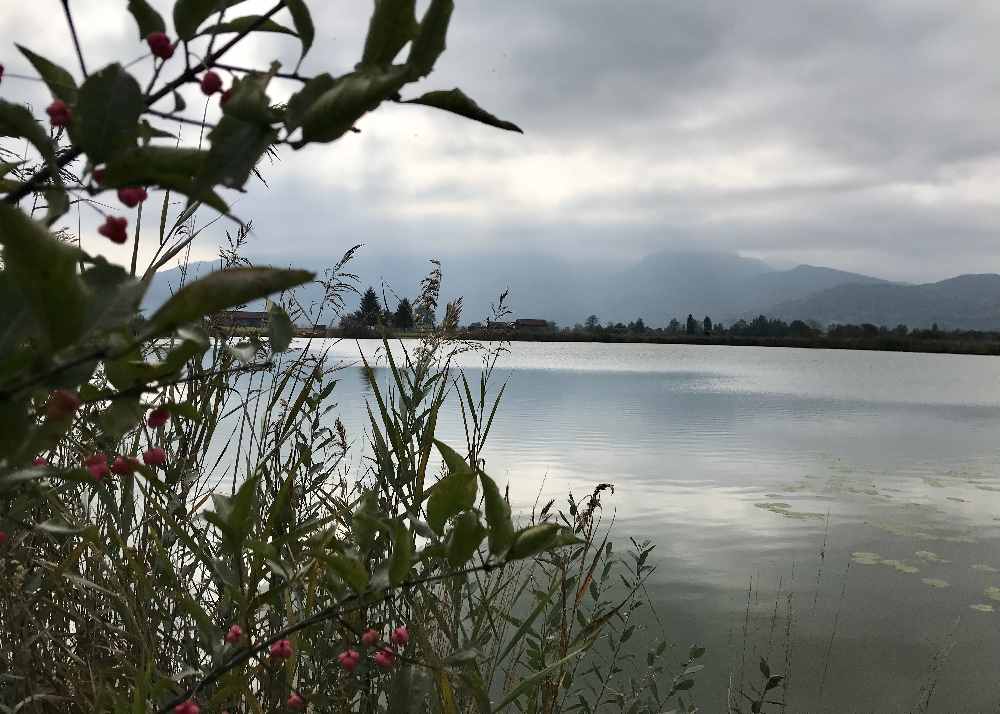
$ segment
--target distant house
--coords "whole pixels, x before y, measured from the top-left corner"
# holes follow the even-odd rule
[[[549,328],[549,322],[543,319],[517,319],[514,324],[515,329],[522,330],[543,330]]]
[[[235,310],[231,311],[224,311],[216,314],[214,318],[215,325],[223,327],[266,328],[269,323],[269,316],[267,312],[261,311],[244,311]]]
[[[485,327],[489,330],[508,330],[515,326],[512,323],[499,321],[488,321]]]
[[[470,330],[480,330],[484,327],[483,326],[481,322],[476,322],[469,324],[467,329]]]

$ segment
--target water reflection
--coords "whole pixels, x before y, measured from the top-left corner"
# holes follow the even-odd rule
[[[994,711],[998,698],[993,675],[1000,664],[1000,588],[1000,497],[996,463],[1000,431],[1000,361],[981,357],[737,348],[519,343],[502,364],[509,385],[486,452],[490,472],[509,484],[514,507],[528,509],[536,500],[588,491],[599,482],[614,482],[617,531],[655,540],[659,571],[652,591],[670,637],[683,646],[695,640],[710,646],[709,666],[696,689],[705,711],[722,711],[730,667],[767,653],[778,669],[790,668],[789,711],[919,711],[931,681],[935,685],[928,711]],[[341,419],[357,430],[365,424],[366,374],[348,370],[338,388]],[[439,421],[441,439],[461,444],[461,419],[455,406]],[[335,346],[339,358],[357,359],[355,344]],[[479,361],[471,355],[465,366],[474,371]]]

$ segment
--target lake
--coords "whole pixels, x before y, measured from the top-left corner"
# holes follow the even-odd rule
[[[704,711],[723,711],[731,671],[738,686],[741,661],[756,683],[759,656],[767,656],[774,671],[789,674],[789,712],[994,712],[1000,697],[1000,589],[1000,504],[1000,360],[991,357],[707,346],[552,343],[514,343],[500,363],[499,378],[509,383],[485,452],[488,470],[501,484],[509,482],[514,507],[529,512],[536,500],[586,494],[598,482],[613,482],[617,491],[605,503],[605,516],[615,515],[616,543],[624,549],[629,535],[657,543],[650,591],[667,637],[678,646],[676,661],[694,641],[709,648],[694,693]],[[367,422],[363,406],[371,391],[358,368],[347,368],[335,393],[339,414],[355,437]],[[461,419],[454,398],[438,430],[441,439],[461,447]],[[344,341],[330,347],[334,358],[356,363],[358,344]],[[475,373],[480,359],[468,354],[458,362]],[[362,349],[373,355],[381,343],[366,340]]]

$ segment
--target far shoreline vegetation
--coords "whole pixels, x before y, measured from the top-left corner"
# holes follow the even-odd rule
[[[729,325],[713,322],[709,315],[700,320],[689,314],[684,322],[674,318],[664,327],[649,327],[641,317],[631,322],[601,322],[597,315],[591,315],[570,328],[542,319],[500,319],[459,326],[453,335],[458,339],[481,342],[555,342],[711,345],[906,352],[942,354],[1000,355],[1000,332],[979,330],[943,329],[934,323],[928,328],[912,328],[902,324],[892,327],[870,323],[821,325],[815,321],[794,320],[790,322],[761,315],[749,320],[741,319]],[[434,315],[421,315],[406,298],[400,299],[395,310],[386,309],[373,288],[367,288],[356,312],[344,315],[336,326],[295,327],[296,337],[347,339],[420,339],[436,325]],[[215,327],[231,335],[248,335],[265,332],[268,328],[269,312],[232,311],[216,317]]]

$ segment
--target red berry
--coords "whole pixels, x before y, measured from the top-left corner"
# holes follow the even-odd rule
[[[224,640],[226,643],[233,644],[239,642],[243,634],[241,627],[237,624],[233,624],[226,633]]]
[[[33,461],[33,465],[37,467],[48,467],[48,460],[41,456],[38,456]]]
[[[220,106],[225,106],[232,96],[233,92],[233,88],[229,88],[223,92],[220,97]]]
[[[289,640],[283,639],[272,644],[269,649],[271,656],[277,659],[287,659],[291,657],[293,652],[292,646]]]
[[[160,406],[151,411],[147,419],[147,425],[151,428],[157,428],[167,423],[170,418],[170,410],[165,406]]]
[[[131,459],[121,456],[117,456],[112,463],[110,467],[111,472],[118,475],[131,475],[135,470],[135,464]]]
[[[56,99],[48,107],[46,111],[50,118],[50,123],[55,127],[64,127],[71,123],[72,117],[72,112],[66,103],[60,99]]]
[[[303,697],[296,693],[292,693],[289,697],[287,701],[287,705],[289,709],[296,710],[301,710],[305,708],[305,701]]]
[[[107,216],[105,223],[98,228],[98,233],[106,237],[114,243],[121,244],[127,242],[127,228],[128,220],[123,217],[117,217]]]
[[[118,190],[117,194],[120,201],[130,208],[133,208],[147,199],[148,195],[144,187],[126,187]]]
[[[382,669],[389,669],[393,667],[395,660],[395,654],[390,650],[386,649],[382,649],[374,655],[373,660],[376,665],[377,666]]]
[[[100,481],[109,474],[109,468],[106,462],[98,463],[91,464],[86,467],[87,470],[95,480]]]
[[[99,184],[99,185],[104,183],[106,169],[102,167],[100,168],[95,168],[92,172],[92,177],[95,183]]]
[[[357,667],[361,660],[361,656],[359,652],[353,649],[349,649],[339,654],[337,658],[342,667],[349,672],[353,672]]]
[[[174,707],[174,714],[200,714],[200,708],[194,700],[188,700],[179,704]]]
[[[169,59],[173,56],[175,48],[166,34],[162,32],[152,32],[146,39],[148,45],[153,55],[165,60]]]
[[[222,90],[222,80],[220,76],[213,71],[209,70],[202,77],[200,83],[201,89],[204,94],[210,96]]]
[[[4,545],[8,538],[8,537],[7,533],[1,530],[0,531],[0,546]]]
[[[46,406],[46,410],[48,418],[57,419],[71,417],[81,405],[81,401],[77,393],[69,390],[59,389],[52,392]]]
[[[400,646],[405,646],[409,640],[409,634],[407,628],[404,626],[400,626],[393,630],[390,635],[390,641],[393,645]]]
[[[375,629],[368,629],[362,634],[361,639],[362,643],[367,647],[373,647],[380,641],[380,635]]]
[[[153,466],[161,466],[166,464],[166,454],[163,448],[157,447],[153,447],[143,453],[143,461],[146,465]]]

